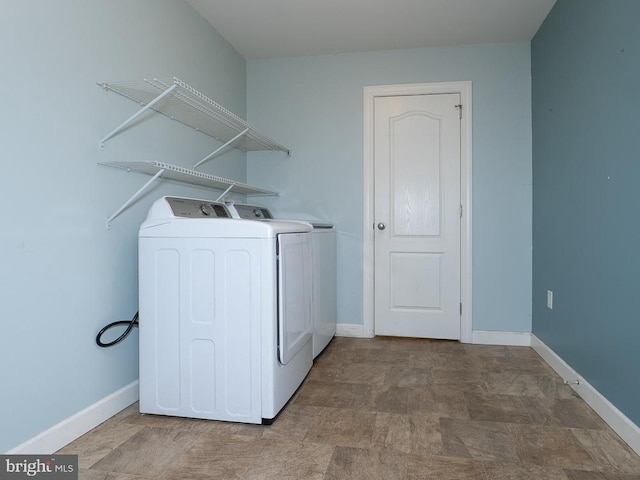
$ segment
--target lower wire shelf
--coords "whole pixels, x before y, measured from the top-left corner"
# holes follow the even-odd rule
[[[178,166],[157,161],[140,161],[136,162],[99,162],[99,165],[108,166],[154,176],[126,201],[107,221],[107,228],[109,228],[112,220],[114,219],[149,188],[153,182],[160,178],[177,181],[219,190],[241,194],[259,196],[276,196],[277,192],[264,189],[221,177]]]

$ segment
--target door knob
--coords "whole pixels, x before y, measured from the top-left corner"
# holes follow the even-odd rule
[[[386,229],[386,225],[384,223],[380,222],[379,224],[378,222],[377,228],[380,230],[384,230]]]

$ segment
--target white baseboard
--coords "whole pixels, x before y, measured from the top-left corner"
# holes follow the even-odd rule
[[[369,338],[370,336],[365,334],[364,325],[360,324],[336,324],[336,336],[351,337],[365,338]]]
[[[472,333],[472,344],[494,345],[517,346],[531,346],[531,334],[526,332],[511,332],[474,330]],[[371,336],[366,334],[364,325],[360,324],[337,324],[336,329],[336,335],[347,337],[370,338]]]
[[[563,379],[567,380],[575,391],[635,452],[640,454],[640,428],[627,417],[552,350],[532,333],[531,338],[531,345],[534,349]],[[577,380],[580,384],[574,384]]]
[[[138,400],[138,380],[135,381],[46,430],[9,451],[8,454],[51,454],[63,447]]]
[[[472,344],[493,345],[516,346],[531,346],[531,334],[526,332],[513,332],[491,331],[474,330],[472,333]]]

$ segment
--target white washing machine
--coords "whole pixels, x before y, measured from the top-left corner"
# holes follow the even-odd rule
[[[205,200],[164,197],[154,203],[139,231],[140,351],[140,412],[147,413],[251,423],[271,423],[303,381],[312,365],[311,278],[311,226],[298,222],[274,221],[268,222],[233,219],[224,204]]]
[[[313,338],[313,355],[314,359],[323,351],[336,334],[337,313],[336,270],[337,269],[335,228],[333,224],[313,219],[308,220],[297,220],[307,222],[313,227],[312,238],[313,279],[312,294],[312,319],[314,327]],[[255,219],[269,220],[275,218],[268,208],[255,205],[241,204],[229,201],[225,203],[234,218]],[[305,215],[286,215],[293,218],[303,219]]]

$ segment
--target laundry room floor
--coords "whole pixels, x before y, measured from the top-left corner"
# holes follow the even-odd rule
[[[456,342],[382,337],[367,339],[336,337],[317,361],[302,386],[271,427],[139,414],[135,403],[56,453],[79,454],[80,480],[192,479],[293,480],[393,479],[554,480],[640,480],[640,459],[555,373],[531,348],[469,345]]]

